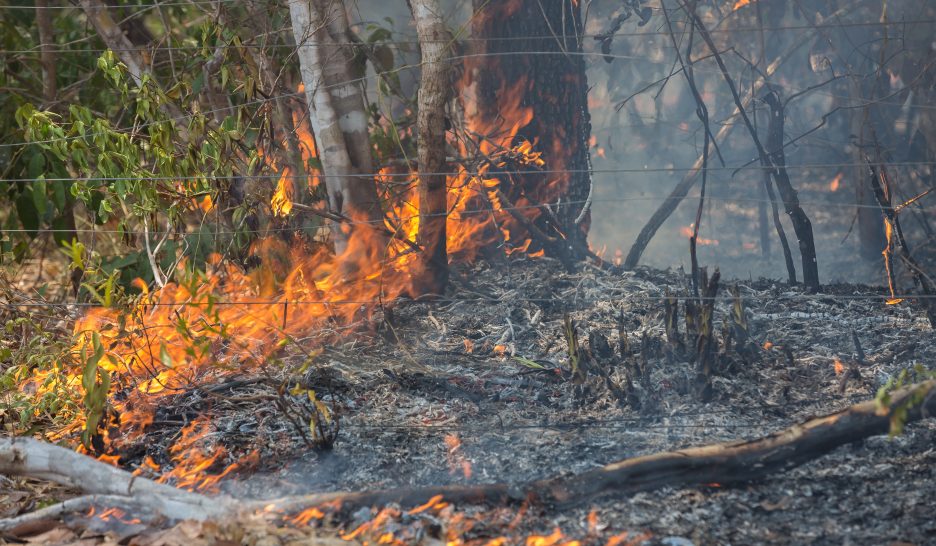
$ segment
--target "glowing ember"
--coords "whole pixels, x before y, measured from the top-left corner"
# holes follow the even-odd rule
[[[834,192],[838,191],[840,187],[844,174],[840,172],[833,179],[829,184],[829,191]]]
[[[750,4],[753,0],[737,0],[733,6],[732,10],[736,10],[740,8]]]
[[[834,371],[836,375],[841,375],[844,373],[845,367],[842,362],[838,359],[834,359]]]
[[[701,237],[698,237],[696,241],[696,245],[707,246],[715,246],[719,245],[719,241],[716,239],[709,239]],[[683,226],[680,230],[680,234],[685,237],[690,238],[693,236],[693,225],[688,226]]]
[[[450,473],[454,474],[460,471],[466,479],[470,479],[472,475],[472,467],[470,462],[466,459],[464,454],[461,449],[462,445],[461,441],[457,434],[448,434],[443,438],[447,449],[447,457]]]
[[[444,503],[442,495],[436,495],[424,504],[412,509],[407,512],[408,515],[413,515],[428,511],[437,512],[449,506],[445,501]]]

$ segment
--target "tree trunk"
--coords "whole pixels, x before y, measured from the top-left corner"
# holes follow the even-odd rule
[[[56,56],[54,50],[54,41],[51,16],[47,0],[36,0],[36,21],[39,34],[40,46],[40,57],[43,85],[43,98],[47,107],[55,101],[57,92],[56,77]]]
[[[292,25],[313,132],[320,147],[319,152],[330,208],[351,220],[334,231],[336,252],[342,254],[347,248],[353,231],[374,236],[363,245],[372,252],[382,248],[381,222],[383,217],[376,190],[363,93],[357,79],[352,77],[350,69],[352,55],[347,44],[347,16],[341,3],[336,0],[289,0],[289,7]]]
[[[419,227],[417,243],[423,252],[417,277],[418,288],[431,293],[441,293],[447,283],[448,273],[446,245],[446,222],[447,200],[445,167],[445,108],[451,91],[449,53],[452,37],[442,18],[442,11],[437,0],[411,0],[411,6],[420,42],[422,64],[418,103],[417,121],[419,188]]]
[[[559,246],[543,248],[549,254],[581,259],[587,255],[587,234],[590,222],[589,201],[592,184],[588,146],[591,128],[587,102],[587,85],[581,39],[583,31],[580,3],[565,0],[548,2],[540,0],[475,0],[476,15],[473,31],[477,44],[472,56],[466,64],[477,84],[478,112],[484,126],[495,127],[501,119],[501,130],[507,132],[518,118],[515,112],[506,111],[513,103],[509,94],[520,93],[518,108],[528,109],[533,118],[519,129],[512,145],[524,139],[534,144],[534,150],[542,152],[544,173],[530,173],[514,177],[513,183],[505,192],[510,202],[529,218],[546,234],[559,240]]]

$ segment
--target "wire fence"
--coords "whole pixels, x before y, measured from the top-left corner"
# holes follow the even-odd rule
[[[201,227],[208,227],[212,235],[238,235],[276,233],[297,231],[297,227],[270,227],[262,229],[216,229],[215,225],[204,222],[198,226],[186,229],[168,230],[152,229],[142,230],[138,229],[80,228],[0,228],[0,233],[48,234],[65,233],[77,233],[135,235],[198,235]],[[507,206],[464,209],[442,213],[427,213],[373,220],[341,220],[342,225],[384,225],[386,221],[397,222],[408,222],[419,219],[444,217],[451,218],[456,222],[463,221],[475,221],[479,215],[516,211],[542,210],[544,205]],[[836,208],[854,210],[861,209],[880,210],[880,206],[850,202],[838,202],[826,200],[798,200],[801,206],[820,208]],[[682,201],[698,200],[699,195],[688,195],[684,197],[657,197],[651,196],[629,197],[602,197],[601,202],[620,203]],[[770,204],[775,201],[765,198],[750,198],[722,195],[712,195],[706,194],[705,200],[727,203]],[[920,206],[918,200],[911,205],[912,210],[927,213],[936,211],[936,206]],[[584,205],[589,204],[590,200],[569,200],[561,202],[562,206]]]
[[[664,59],[656,60],[641,56],[594,52],[550,51],[514,51],[458,55],[447,57],[451,61],[456,62],[468,59],[498,56],[513,56],[542,55],[599,57],[607,59],[615,59],[638,60],[652,64],[669,65],[671,61]],[[202,110],[196,113],[136,124],[131,126],[111,129],[116,132],[138,131],[151,126],[172,121],[184,121],[196,116],[228,112],[237,107],[256,106],[288,98],[304,97],[305,92],[288,92],[243,102],[233,107]],[[771,81],[771,86],[780,89],[793,90],[793,95],[808,91],[816,95],[847,101],[854,102],[849,108],[858,108],[872,104],[899,106],[903,106],[906,102],[883,99],[866,99],[852,96],[838,95],[819,89],[799,88],[781,81]],[[372,72],[361,77],[319,86],[324,90],[336,89],[350,84],[361,83],[374,78],[380,78],[405,71],[421,68],[422,62],[402,65],[389,70]],[[32,141],[28,142],[0,143],[0,148],[19,147],[31,144],[45,144],[100,136],[107,133],[100,131],[79,135]],[[721,74],[718,70],[696,65],[700,60],[692,62],[695,72],[702,73]],[[918,104],[916,108],[927,109],[936,109],[936,105]],[[814,30],[822,25],[810,25],[801,28]],[[894,91],[891,96],[896,95]]]
[[[675,167],[609,168],[574,169],[487,169],[482,172],[469,169],[431,172],[390,172],[339,174],[327,174],[316,171],[306,174],[293,175],[288,174],[224,175],[162,176],[78,177],[20,178],[7,178],[0,181],[23,183],[60,182],[163,181],[175,182],[208,180],[217,181],[252,180],[307,179],[314,177],[361,180],[371,183],[376,179],[380,180],[396,178],[411,179],[419,175],[428,176],[436,175],[452,177],[463,175],[471,177],[506,175],[604,174],[679,173],[701,172],[703,168],[692,166]],[[785,170],[842,169],[856,167],[868,168],[868,162],[829,162],[825,163],[791,164],[782,166]],[[754,163],[732,166],[709,166],[704,169],[709,172],[718,172],[748,170],[775,171],[777,167]],[[936,166],[936,161],[895,161],[886,163],[885,167],[919,167]],[[627,179],[604,180],[600,183],[628,183]]]
[[[77,48],[43,49],[39,46],[30,49],[14,50],[0,50],[0,55],[9,54],[25,54],[45,52],[58,54],[65,53],[79,54],[130,51],[194,51],[226,49],[255,49],[272,50],[283,49],[290,50],[298,48],[295,44],[263,44],[249,43],[235,44],[224,43],[187,46],[171,46],[159,45],[112,49],[106,48]],[[907,27],[936,23],[936,19],[919,19],[915,20],[889,21],[826,22],[819,24],[721,28],[708,29],[710,34],[766,32],[785,32],[821,29]],[[582,33],[564,35],[569,39],[591,39],[597,41],[608,39],[671,36],[668,31],[649,30],[626,32],[617,32],[610,34],[598,34]],[[535,40],[556,40],[556,35],[525,35],[521,36],[487,37],[461,37],[454,41],[462,43],[520,42]],[[452,39],[428,39],[421,40],[415,38],[406,40],[395,39],[380,43],[391,45],[418,45],[422,43],[453,43]],[[328,47],[335,46],[360,47],[360,42],[338,42],[329,42]],[[678,37],[690,34],[686,29],[673,33]],[[293,27],[286,25],[277,32],[291,32]],[[311,48],[327,46],[309,43],[301,46]],[[659,44],[658,49],[672,49],[671,45]],[[1,12],[10,7],[0,7]],[[28,5],[21,8],[35,9]]]
[[[418,300],[408,299],[403,300],[390,298],[380,299],[288,299],[284,299],[227,301],[214,299],[202,301],[175,301],[171,302],[149,301],[143,305],[147,307],[214,307],[243,306],[288,307],[308,305],[328,306],[333,305],[383,306],[405,301],[433,305],[443,305],[461,303],[498,304],[506,303],[502,297],[435,297]],[[745,295],[691,296],[691,299],[702,301],[758,301],[762,302],[803,301],[825,302],[833,300],[848,301],[879,301],[883,303],[894,299],[903,300],[935,300],[936,295],[916,294],[911,293],[890,295],[882,288],[880,294],[790,293],[764,295]],[[591,304],[612,302],[620,298],[626,298],[628,302],[663,302],[675,299],[685,299],[690,296],[633,294],[620,289],[604,298],[572,296],[564,297],[534,298],[510,295],[509,302],[553,304],[565,301],[577,304]],[[72,302],[62,303],[25,301],[14,303],[0,303],[2,308],[72,308],[81,309],[114,307],[92,302]],[[812,313],[817,316],[826,316],[821,313]],[[802,316],[806,319],[811,314],[807,313]]]

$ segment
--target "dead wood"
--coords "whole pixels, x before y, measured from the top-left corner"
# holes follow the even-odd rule
[[[765,100],[771,108],[771,121],[770,126],[772,134],[767,149],[763,146],[750,119],[734,82],[704,23],[695,11],[695,6],[683,5],[683,9],[712,53],[734,101],[736,108],[751,136],[761,162],[770,166],[770,171],[792,223],[799,243],[803,270],[804,284],[809,291],[814,292],[819,289],[818,270],[812,226],[800,204],[785,167],[782,135],[783,109],[774,92],[769,93]]]
[[[903,416],[907,424],[936,413],[936,380],[929,380],[894,392],[885,406],[873,400],[857,404],[835,413],[808,421],[756,440],[716,444],[632,458],[579,474],[550,478],[516,486],[502,483],[483,485],[400,488],[380,491],[324,493],[260,501],[241,502],[226,496],[210,497],[180,490],[142,478],[64,448],[29,438],[0,440],[0,472],[11,475],[28,475],[79,488],[93,495],[104,495],[98,501],[136,506],[173,519],[208,519],[259,510],[272,505],[281,511],[288,512],[336,501],[344,508],[395,503],[410,506],[421,504],[438,495],[452,503],[495,504],[531,501],[544,505],[561,507],[580,504],[600,495],[633,493],[661,488],[743,483],[794,468],[828,453],[839,447],[887,432],[895,419]],[[35,521],[38,516],[59,516],[74,507],[85,507],[93,497],[82,497],[44,512],[0,521],[0,531]]]
[[[637,266],[644,251],[658,230],[674,211],[695,183],[702,170],[707,154],[703,153],[697,158],[692,167],[683,177],[643,227],[631,247],[625,259],[624,264],[624,269],[633,269]],[[711,140],[710,145],[717,146],[719,142],[723,143],[736,124],[726,122],[719,130]],[[750,93],[744,97],[744,104],[749,104],[755,95],[762,89],[766,82],[762,77],[754,82]],[[764,71],[767,76],[772,75],[787,57],[781,56],[774,60]],[[737,107],[729,118],[733,118],[739,114]]]
[[[5,438],[0,441],[0,473],[8,475],[21,475],[44,479],[81,490],[89,495],[101,495],[123,499],[125,503],[146,508],[149,512],[175,519],[206,519],[229,513],[237,504],[233,499],[208,497],[135,476],[128,472],[65,448],[30,438]],[[0,529],[9,528],[11,520],[0,520]]]
[[[893,268],[893,257],[895,253],[901,258],[910,271],[922,295],[922,303],[931,326],[936,328],[936,302],[933,298],[936,294],[936,288],[930,278],[926,275],[913,256],[904,236],[899,220],[898,211],[891,202],[891,187],[883,165],[881,165],[879,174],[876,167],[868,160],[870,172],[870,181],[873,193],[881,210],[885,225],[886,243],[883,253],[891,297],[895,297],[896,292]]]
[[[743,483],[775,473],[789,470],[830,452],[839,447],[887,432],[893,419],[915,401],[922,401],[905,414],[907,423],[929,416],[936,411],[936,379],[904,388],[893,394],[889,405],[881,407],[873,400],[857,404],[835,413],[799,424],[760,439],[711,445],[627,459],[598,469],[567,477],[550,479],[531,484],[527,490],[544,502],[560,506],[577,504],[602,494],[620,494],[651,490],[667,486],[680,487],[700,485]]]
[[[771,92],[764,98],[771,110],[768,128],[767,152],[771,155],[761,158],[762,165],[767,166],[766,158],[773,168],[769,170],[774,180],[786,211],[789,216],[798,240],[802,263],[804,284],[813,292],[819,288],[818,271],[814,238],[811,222],[802,208],[786,168],[783,142],[784,108],[775,92]],[[795,271],[790,282],[795,282]],[[788,247],[785,251],[785,260],[789,251]]]

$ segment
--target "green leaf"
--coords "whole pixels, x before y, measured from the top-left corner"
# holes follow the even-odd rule
[[[57,181],[52,183],[52,187],[53,191],[52,196],[53,202],[57,211],[62,213],[65,209],[67,204],[67,192],[66,185],[71,184],[68,182]]]
[[[542,370],[546,369],[545,367],[532,360],[523,357],[515,356],[512,358],[524,366],[534,369],[538,369]]]
[[[31,157],[27,166],[27,175],[31,178],[37,178],[44,174],[46,165],[46,161],[44,155],[41,153],[34,153]],[[35,145],[31,147],[35,149]]]
[[[31,189],[32,197],[37,213],[40,218],[46,215],[47,209],[48,198],[46,189],[47,185],[43,175],[39,175],[31,184]]]
[[[34,238],[37,236],[40,223],[39,219],[39,215],[31,195],[22,192],[17,198],[15,202],[16,210],[18,218],[22,226],[27,232],[30,238]]]
[[[165,343],[160,343],[160,360],[163,366],[169,369],[173,368],[173,360],[166,347]]]

